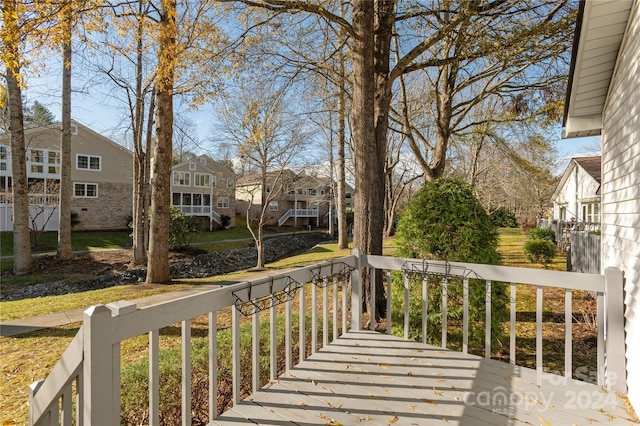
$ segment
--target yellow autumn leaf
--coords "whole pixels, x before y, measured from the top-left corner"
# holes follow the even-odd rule
[[[396,416],[393,417],[395,418],[389,419],[385,419],[390,423],[395,423],[400,419]]]
[[[536,416],[540,421],[543,426],[551,426],[551,424],[541,417],[536,415]]]

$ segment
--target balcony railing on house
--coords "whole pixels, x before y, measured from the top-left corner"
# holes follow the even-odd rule
[[[286,422],[285,416],[301,416],[297,422],[328,422],[333,418],[350,418],[354,422],[370,417],[395,424],[399,414],[388,414],[395,400],[411,416],[439,420],[447,416],[423,410],[451,410],[461,405],[476,424],[492,424],[488,416],[500,416],[501,424],[521,424],[510,420],[513,412],[480,412],[481,393],[475,393],[475,407],[469,397],[472,388],[463,388],[463,380],[451,386],[451,398],[447,400],[438,384],[465,374],[465,383],[476,381],[482,375],[511,402],[509,391],[496,383],[521,380],[492,363],[515,367],[518,314],[516,307],[516,285],[533,286],[536,294],[535,331],[535,368],[527,378],[538,382],[549,376],[573,383],[572,346],[572,294],[575,289],[597,293],[597,384],[612,392],[626,393],[623,327],[622,272],[609,268],[604,275],[579,274],[554,271],[460,263],[451,263],[355,254],[350,256],[304,267],[143,308],[127,302],[95,306],[85,310],[83,326],[47,378],[30,386],[29,424],[121,424],[121,344],[132,337],[149,334],[148,407],[144,408],[150,425],[159,424],[161,370],[159,366],[160,329],[180,323],[182,375],[180,392],[183,425],[192,425],[192,323],[197,317],[207,316],[208,379],[197,389],[208,389],[208,406],[197,409],[208,413],[208,424],[242,421],[275,424]],[[362,311],[362,276],[383,277],[386,294],[400,293],[404,340],[362,330],[367,318]],[[549,286],[564,289],[564,367],[561,376],[552,376],[543,371],[543,289]],[[218,352],[218,313],[231,306],[232,408],[218,418],[218,357],[225,355]],[[428,335],[430,303],[435,303],[427,282],[435,278],[440,292],[438,297],[441,343],[439,348],[407,340],[414,332],[409,326],[417,304],[421,329],[418,333],[424,343]],[[508,311],[509,363],[492,361],[492,314],[505,307]],[[241,345],[247,345],[246,334],[242,340],[241,315],[250,317],[251,366],[242,368]],[[469,355],[471,330],[480,323],[484,336],[484,357]],[[461,286],[461,318],[449,316],[454,307],[449,292],[454,282]],[[261,374],[261,333],[267,336],[269,385]],[[388,395],[358,394],[357,390],[381,380]],[[508,306],[496,306],[492,296],[499,285],[508,287]],[[241,382],[250,376],[252,402],[241,402]],[[461,341],[459,353],[448,349],[454,321]],[[471,304],[484,304],[483,321],[469,317]],[[579,399],[577,415],[598,416],[599,406],[582,407]],[[391,296],[387,300],[386,333],[393,327]],[[470,299],[471,287],[480,285],[483,301]],[[324,388],[331,399],[321,411],[317,406]],[[284,351],[277,351],[276,335],[284,333]],[[415,285],[422,299],[416,304],[409,301]],[[293,386],[307,389],[298,394],[289,387],[279,395],[278,386]],[[284,332],[276,327],[279,315],[285,318]],[[599,395],[598,386],[581,388]],[[337,377],[343,373],[351,374],[352,382]],[[374,350],[386,350],[386,358],[373,354]],[[376,300],[375,285],[371,285],[370,300]],[[294,314],[293,304],[298,303],[298,315]],[[491,363],[489,369],[481,370],[484,363]],[[534,383],[536,393],[545,391]],[[299,331],[294,337],[294,321]],[[376,409],[384,415],[376,418]],[[300,364],[294,368],[296,355]],[[528,417],[535,422],[536,414]]]
[[[278,221],[278,225],[281,226],[290,218],[303,218],[308,217],[313,218],[313,217],[317,218],[319,213],[317,207],[312,209],[289,209]]]
[[[220,225],[222,225],[222,219],[220,214],[213,210],[211,206],[203,205],[180,205],[182,206],[177,206],[180,210],[182,214],[189,216],[207,216]]]

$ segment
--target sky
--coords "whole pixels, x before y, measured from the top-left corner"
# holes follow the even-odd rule
[[[72,118],[111,139],[126,146],[124,139],[124,130],[128,126],[127,112],[122,102],[115,97],[112,86],[84,81],[82,75],[73,75],[72,80]],[[32,103],[36,100],[49,108],[56,118],[60,119],[61,102],[60,89],[60,65],[53,59],[48,70],[40,76],[30,76],[27,81],[27,88],[24,92],[28,104]],[[561,139],[562,130],[560,124],[549,133],[559,156],[558,173],[562,172],[573,156],[599,155],[599,148],[601,141],[600,136],[581,138]],[[201,152],[215,157],[215,152],[209,151],[211,144],[208,140],[211,136],[214,126],[215,114],[213,105],[205,105],[196,111],[183,109],[183,113],[189,117],[194,125],[193,138],[198,141],[205,150]],[[176,104],[175,109],[180,110],[180,106]]]

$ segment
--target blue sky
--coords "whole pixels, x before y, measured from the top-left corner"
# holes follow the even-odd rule
[[[124,143],[122,139],[128,122],[125,105],[114,96],[112,87],[92,81],[81,82],[81,77],[75,75],[79,70],[75,69],[72,84],[74,91],[72,98],[72,118],[119,143]],[[48,107],[59,121],[61,108],[60,93],[60,68],[54,59],[49,71],[38,77],[30,77],[27,82],[27,88],[24,93],[28,103],[38,101]],[[593,137],[566,139],[561,138],[561,128],[559,124],[553,131],[549,133],[559,155],[559,166],[563,171],[571,157],[586,155],[597,155],[601,141],[599,136]],[[195,111],[185,111],[195,126],[194,138],[206,146],[211,144],[205,140],[211,135],[215,123],[211,119],[215,117],[213,105],[206,105]],[[180,106],[176,104],[176,109],[180,110]]]

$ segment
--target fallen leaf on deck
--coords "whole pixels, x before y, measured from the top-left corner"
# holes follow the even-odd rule
[[[541,417],[536,415],[536,416],[540,421],[543,426],[550,426],[552,425]]]
[[[422,402],[423,401],[430,404],[437,405],[436,402],[430,399],[424,398],[422,398]]]
[[[377,366],[381,368],[387,369],[391,366],[388,364],[379,364],[381,363],[377,364]]]
[[[410,371],[407,373],[409,374],[407,375],[412,377],[413,375],[414,374]]]
[[[392,419],[385,419],[390,423],[395,423],[400,419],[396,416]]]
[[[408,408],[414,411],[415,411],[415,409],[416,407],[410,404],[408,404]]]
[[[444,418],[443,416],[442,420],[444,423],[448,423],[448,422],[447,418]]]
[[[434,394],[438,396],[443,396],[443,393],[442,392],[435,389],[435,386],[433,389]]]

